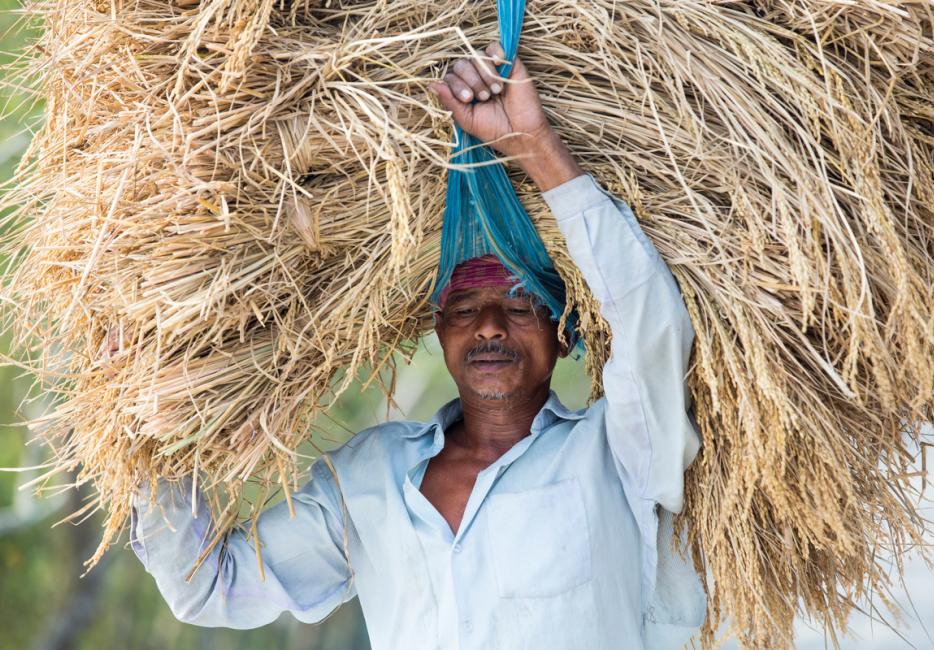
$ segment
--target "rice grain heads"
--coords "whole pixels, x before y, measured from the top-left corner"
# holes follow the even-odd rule
[[[5,222],[4,322],[26,367],[58,398],[49,413],[31,423],[55,452],[55,471],[79,469],[78,481],[92,483],[98,495],[86,510],[105,509],[108,523],[95,562],[125,526],[133,488],[141,481],[195,475],[227,528],[239,520],[244,481],[292,491],[309,417],[325,407],[362,372],[376,378],[430,326],[429,296],[437,263],[451,122],[425,91],[448,63],[496,37],[495,3],[474,1],[113,0],[41,0],[27,6],[46,29],[25,61],[24,77],[45,101],[45,117],[3,202],[15,207]],[[704,449],[690,471],[685,515],[696,563],[708,572],[707,646],[724,619],[746,648],[790,647],[794,613],[808,612],[836,638],[854,602],[886,594],[891,562],[922,541],[924,526],[909,477],[923,422],[934,412],[934,73],[931,1],[530,1],[519,51],[534,75],[550,119],[582,162],[608,189],[629,202],[681,285],[697,334],[689,381]],[[547,210],[530,181],[513,171],[514,181],[578,307],[596,394],[610,336]]]

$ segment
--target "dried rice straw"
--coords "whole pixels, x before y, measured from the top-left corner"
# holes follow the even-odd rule
[[[290,491],[309,417],[326,408],[363,371],[393,370],[393,351],[409,354],[430,323],[429,294],[437,261],[451,118],[428,99],[427,86],[451,61],[495,37],[495,3],[387,1],[157,0],[38,0],[27,11],[46,26],[25,71],[46,103],[45,118],[4,201],[17,207],[7,221],[6,321],[26,367],[60,397],[52,413],[31,423],[55,451],[58,471],[80,467],[79,482],[92,482],[108,521],[95,563],[124,526],[137,482],[199,474],[217,512],[232,512],[247,478]],[[934,88],[931,2],[597,0],[581,3],[530,1],[519,52],[535,77],[551,121],[586,167],[611,191],[628,200],[680,283],[697,333],[690,383],[704,449],[689,474],[686,514],[695,559],[710,575],[705,646],[725,616],[744,647],[791,647],[792,619],[799,610],[817,618],[835,642],[855,601],[888,591],[888,562],[922,541],[923,525],[907,478],[921,426],[934,412]],[[529,180],[514,172],[514,181],[579,309],[596,395],[610,335],[546,208]]]

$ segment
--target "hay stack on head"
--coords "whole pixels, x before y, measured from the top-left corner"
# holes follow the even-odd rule
[[[427,100],[426,84],[470,43],[487,42],[498,30],[493,2],[214,2],[194,4],[147,0],[100,9],[97,2],[63,0],[30,5],[47,28],[31,59],[47,115],[20,169],[4,242],[6,325],[26,362],[59,400],[33,428],[53,442],[59,469],[81,468],[80,480],[92,482],[109,517],[100,552],[122,531],[135,485],[145,478],[198,476],[202,485],[224,484],[232,505],[249,477],[289,491],[308,417],[329,404],[363,367],[392,367],[392,351],[408,352],[431,324],[430,295],[438,265],[450,137],[449,115]],[[696,330],[695,364],[688,378],[704,449],[689,478],[687,512],[697,559],[711,572],[709,621],[715,629],[722,611],[749,647],[787,646],[797,604],[828,625],[843,626],[851,599],[887,588],[886,556],[920,543],[923,524],[910,499],[909,465],[922,423],[934,416],[934,212],[934,151],[931,139],[934,76],[930,3],[736,2],[542,2],[530,3],[519,51],[538,83],[550,119],[587,169],[615,194],[626,197],[679,281]],[[511,179],[565,285],[597,391],[609,335],[538,194],[515,173]],[[223,502],[224,522],[234,524],[236,508]]]

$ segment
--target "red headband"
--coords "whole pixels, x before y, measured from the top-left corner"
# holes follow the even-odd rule
[[[442,311],[449,295],[452,291],[473,288],[496,286],[513,286],[518,283],[518,279],[505,267],[495,255],[489,254],[481,257],[476,257],[463,261],[454,268],[449,282],[439,295],[439,306]]]

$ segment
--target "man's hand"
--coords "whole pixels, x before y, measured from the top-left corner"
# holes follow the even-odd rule
[[[515,157],[517,162],[543,192],[583,173],[564,144],[550,126],[545,115],[537,92],[524,64],[518,57],[514,60],[509,79],[505,81],[496,74],[494,64],[503,61],[504,52],[498,43],[493,43],[485,49],[487,59],[479,52],[476,57],[459,59],[440,82],[434,82],[428,86],[446,109],[451,111],[455,120],[460,127],[506,156]]]

